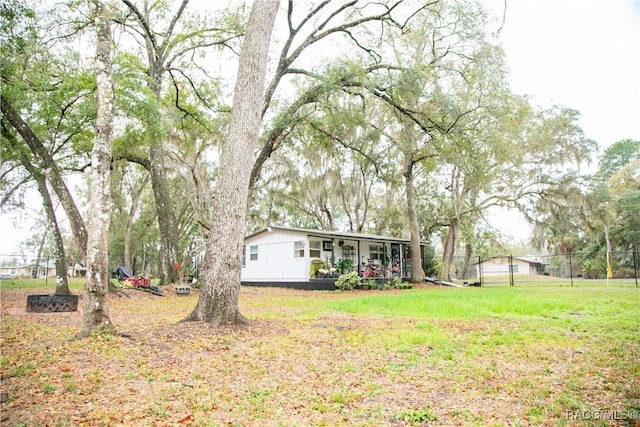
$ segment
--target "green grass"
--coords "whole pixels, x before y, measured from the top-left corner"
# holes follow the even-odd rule
[[[29,289],[51,289],[51,291],[55,291],[55,278],[41,279],[13,278],[15,279],[0,279],[0,290]],[[85,278],[68,278],[69,289],[73,291],[83,289],[85,281]]]
[[[438,357],[459,360],[462,353],[470,358],[492,353],[499,348],[510,348],[514,355],[521,351],[525,353],[532,348],[558,347],[574,348],[584,340],[592,344],[607,342],[602,351],[607,347],[614,356],[622,350],[609,344],[616,342],[635,348],[640,340],[637,333],[640,316],[640,290],[633,288],[468,288],[424,290],[418,289],[396,293],[377,294],[324,301],[327,310],[345,313],[366,318],[377,317],[388,318],[390,322],[412,319],[411,323],[390,333],[385,330],[369,334],[368,340],[376,340],[381,347],[405,351],[417,346],[434,348]],[[463,325],[463,333],[456,332],[459,325]],[[640,374],[640,364],[632,368]]]
[[[513,276],[514,282],[514,287],[608,287],[638,287],[640,284],[640,278],[637,282],[634,278],[626,279],[612,279],[608,281],[605,279],[587,279],[575,277],[573,279],[569,278],[563,278],[551,276],[537,275],[534,276],[521,274],[517,274]],[[509,275],[485,275],[483,281],[483,286],[490,287],[509,287],[511,281]]]
[[[367,316],[371,315],[425,318],[474,319],[496,317],[518,317],[539,316],[550,317],[564,313],[583,310],[595,301],[610,295],[620,298],[620,304],[624,305],[627,298],[640,295],[639,291],[631,289],[617,289],[610,291],[593,290],[587,293],[577,290],[562,288],[549,289],[523,288],[466,288],[435,290],[427,293],[419,289],[393,294],[374,294],[361,297],[327,302],[327,307],[333,310],[346,312],[351,314]]]
[[[640,289],[633,287],[543,287],[433,288],[398,291],[328,292],[243,287],[240,296],[240,311],[251,321],[247,327],[216,330],[200,324],[175,324],[194,307],[198,296],[154,298],[112,298],[110,307],[115,325],[133,336],[97,335],[83,341],[68,341],[79,328],[79,316],[61,329],[50,316],[17,317],[3,316],[3,354],[0,360],[0,372],[11,387],[7,399],[13,404],[14,425],[44,410],[65,415],[69,404],[89,421],[127,425],[175,425],[188,414],[196,425],[258,424],[263,425],[439,425],[575,425],[566,417],[567,411],[614,409],[631,411],[640,407],[640,336],[637,331],[640,317]],[[64,425],[60,414],[51,424]],[[112,405],[100,405],[106,398]]]

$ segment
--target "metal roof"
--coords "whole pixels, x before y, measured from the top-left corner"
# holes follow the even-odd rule
[[[543,259],[530,256],[513,256],[513,260],[520,260],[530,264],[548,265],[549,263],[544,261]],[[499,256],[494,256],[482,259],[481,261],[482,263],[490,261],[496,259],[508,259],[510,255],[501,255]],[[479,261],[475,260],[471,265],[477,265]]]
[[[365,240],[391,242],[409,243],[411,239],[405,238],[400,238],[389,236],[385,236],[363,233],[357,233],[334,231],[315,230],[309,229],[274,226],[268,226],[268,227],[245,237],[245,240],[266,232],[273,230],[291,231],[306,234],[309,236],[324,238],[336,238],[348,240]]]

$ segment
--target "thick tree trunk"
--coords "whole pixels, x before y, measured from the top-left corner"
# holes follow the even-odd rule
[[[174,283],[177,279],[177,273],[174,267],[174,263],[182,261],[179,253],[178,242],[178,235],[174,215],[173,205],[167,183],[164,161],[164,151],[161,145],[156,141],[150,141],[150,175],[155,201],[158,221],[160,244],[159,263],[160,273],[160,284]]]
[[[413,161],[409,158],[405,159],[406,165],[404,174],[407,197],[407,210],[409,222],[410,234],[410,247],[412,264],[410,281],[414,283],[422,282],[424,278],[424,271],[422,265],[422,254],[420,244],[420,232],[416,205],[415,190],[413,179]]]
[[[241,260],[249,191],[250,176],[254,161],[254,153],[258,143],[270,37],[280,1],[268,0],[256,0],[252,7],[240,58],[237,81],[234,91],[234,100],[227,139],[221,150],[220,167],[215,193],[215,202],[212,212],[212,222],[200,277],[202,282],[197,306],[185,320],[202,320],[217,326],[226,323],[242,323],[246,320],[239,311],[238,302],[240,287]]]
[[[87,258],[87,277],[85,287],[83,306],[84,320],[81,336],[87,336],[95,332],[114,329],[109,317],[108,290],[109,279],[108,256],[108,235],[110,219],[110,165],[113,135],[113,123],[114,93],[111,72],[111,33],[108,17],[101,1],[94,0],[97,38],[96,48],[97,115],[91,165],[89,227]]]
[[[469,279],[469,273],[468,275],[469,268],[471,261],[471,257],[473,253],[473,248],[471,244],[467,243],[465,245],[465,252],[464,263],[463,268],[461,272],[461,276],[457,278],[465,279]]]

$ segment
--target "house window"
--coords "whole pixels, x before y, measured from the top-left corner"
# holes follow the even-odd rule
[[[257,261],[258,259],[258,247],[257,245],[254,245],[250,246],[250,260],[253,261]]]
[[[245,267],[246,265],[246,245],[243,245],[242,252],[242,267]]]
[[[312,258],[320,258],[321,256],[322,241],[310,241],[309,244],[309,248],[310,248],[309,252],[309,256]]]
[[[369,259],[374,260],[378,260],[382,261],[383,257],[383,252],[384,250],[382,245],[370,245],[369,248]]]
[[[295,241],[294,244],[294,258],[303,258],[305,255],[305,242],[303,241]]]
[[[518,264],[510,264],[510,272],[513,273],[518,273]]]

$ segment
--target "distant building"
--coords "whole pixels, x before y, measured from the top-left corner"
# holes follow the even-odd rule
[[[56,276],[56,268],[54,263],[49,263],[41,262],[37,265],[34,263],[24,265],[0,266],[0,275],[9,275],[13,278],[44,278],[48,277],[53,278]]]
[[[68,272],[67,270],[68,277],[82,277],[82,278],[86,277],[87,272],[87,268],[78,264],[74,264],[76,265],[70,266],[68,268]]]
[[[475,263],[477,277],[486,276],[507,275],[511,274],[530,275],[549,275],[549,264],[540,258],[532,256],[517,257],[501,256],[486,259]]]

